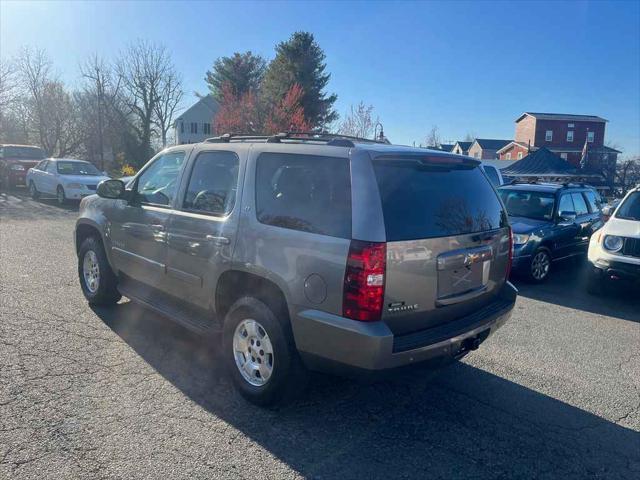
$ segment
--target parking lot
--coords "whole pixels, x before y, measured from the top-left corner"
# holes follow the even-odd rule
[[[516,283],[521,292],[510,322],[463,361],[435,372],[423,368],[402,372],[395,379],[369,385],[323,376],[313,376],[310,388],[293,404],[271,411],[252,406],[236,394],[220,368],[220,361],[205,342],[174,324],[125,300],[112,310],[89,309],[78,285],[72,235],[78,205],[61,208],[49,201],[34,202],[22,192],[0,195],[0,478],[511,478],[639,478],[640,469],[640,292],[626,291],[604,297],[586,295],[579,264],[558,265],[546,285]]]

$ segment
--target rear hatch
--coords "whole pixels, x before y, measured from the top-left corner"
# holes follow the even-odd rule
[[[496,192],[476,161],[454,156],[396,156],[374,158],[373,165],[382,203],[387,243],[387,260],[382,318],[395,334],[404,334],[433,327],[468,315],[494,301],[499,290],[506,280],[510,246],[507,216]]]

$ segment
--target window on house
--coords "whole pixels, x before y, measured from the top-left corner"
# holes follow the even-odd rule
[[[211,134],[211,124],[209,123],[203,123],[203,133],[207,135]]]
[[[519,160],[523,158],[523,152],[518,152],[517,159]]]
[[[509,160],[511,160],[511,152],[508,152],[506,155],[506,159]]]
[[[587,140],[589,143],[593,143],[594,141],[595,136],[595,132],[590,131],[588,132],[587,133]]]
[[[475,152],[474,154],[474,158],[479,159],[480,159],[480,152]]]
[[[574,138],[574,131],[570,130],[571,131],[567,131],[566,141],[569,142],[573,142]]]
[[[553,137],[553,133],[552,130],[547,130],[545,134],[545,141],[550,142],[551,142]]]
[[[561,153],[560,156],[562,159],[567,160],[567,155],[568,157],[567,153]]]
[[[569,123],[568,126],[568,128],[574,128],[574,124],[573,123]]]
[[[190,133],[193,134],[197,134],[198,132],[198,126],[196,122],[191,122],[190,125]]]
[[[181,121],[180,124],[180,133],[184,133],[184,122]]]

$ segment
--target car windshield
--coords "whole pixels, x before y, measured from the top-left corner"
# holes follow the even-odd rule
[[[622,219],[640,221],[640,190],[630,194],[619,207],[616,213],[615,217]]]
[[[41,148],[37,147],[24,147],[6,146],[0,149],[3,158],[28,159],[41,159],[45,158],[45,153]]]
[[[83,162],[57,161],[57,170],[59,174],[68,175],[102,175],[102,173],[92,164],[88,162]]]
[[[499,189],[502,200],[505,205],[509,216],[530,218],[540,220],[551,220],[553,215],[555,200],[555,195],[551,193],[506,189]]]

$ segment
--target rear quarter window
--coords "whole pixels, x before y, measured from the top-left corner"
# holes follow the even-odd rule
[[[423,164],[415,160],[394,159],[374,160],[373,164],[381,198],[387,241],[397,241],[449,236],[492,230],[507,226],[506,215],[495,191],[479,167],[462,165]]]
[[[256,181],[256,213],[258,221],[264,224],[296,230],[342,238],[351,238],[351,188],[349,159],[342,158],[280,153],[263,153],[257,158]]]

